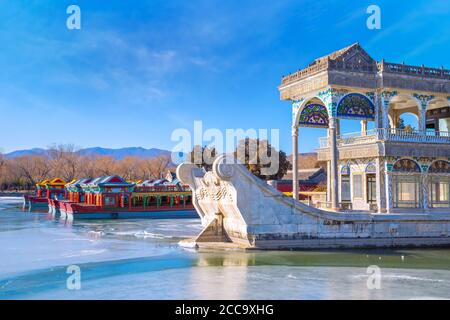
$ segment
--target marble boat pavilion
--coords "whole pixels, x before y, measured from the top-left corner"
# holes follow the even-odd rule
[[[327,163],[327,201],[320,205],[333,211],[346,210],[364,210],[382,213],[407,212],[450,212],[450,70],[377,61],[370,57],[358,43],[318,59],[305,68],[282,78],[279,88],[281,100],[291,101],[292,107],[293,176],[293,197],[298,199],[298,147],[302,134],[300,127],[327,128],[327,137],[320,138],[318,151],[318,159]],[[418,129],[397,129],[399,117],[405,113],[412,113],[418,117]],[[360,120],[361,128],[360,132],[349,134],[340,134],[340,119]],[[367,130],[370,122],[373,129]]]

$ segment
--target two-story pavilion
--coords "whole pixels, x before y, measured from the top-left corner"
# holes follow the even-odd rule
[[[300,127],[327,128],[328,136],[319,140],[318,159],[327,162],[328,171],[327,206],[334,211],[348,208],[381,212],[419,212],[450,211],[450,70],[393,63],[375,61],[357,43],[318,59],[305,68],[282,78],[279,88],[281,99],[292,101],[293,181],[293,196],[298,199],[298,144],[301,133]],[[361,121],[361,131],[354,134],[340,134],[339,125],[340,119],[351,119]],[[414,130],[397,128],[399,118],[405,112],[412,113],[418,117],[418,128]],[[372,129],[368,131],[368,122],[373,122]]]

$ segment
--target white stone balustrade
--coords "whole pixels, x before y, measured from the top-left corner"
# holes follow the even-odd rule
[[[364,134],[361,132],[343,134],[338,137],[338,146],[361,144],[379,141],[413,142],[428,143],[437,143],[450,144],[450,133],[446,131],[431,131],[423,133],[416,130],[410,130],[391,128],[378,128],[369,130]],[[328,148],[328,137],[321,137],[319,140],[319,149]]]

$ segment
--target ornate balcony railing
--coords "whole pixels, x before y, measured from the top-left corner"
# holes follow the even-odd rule
[[[377,141],[389,141],[425,143],[437,143],[450,144],[450,132],[446,131],[429,131],[425,133],[414,130],[410,130],[390,128],[377,128],[375,129],[369,130],[365,133],[360,132],[343,134],[337,137],[337,145],[341,146],[370,143]],[[319,148],[327,148],[329,145],[329,137],[321,137],[319,140]]]
[[[385,62],[384,60],[378,63],[378,70],[385,72],[392,73],[396,73],[417,76],[433,78],[450,79],[450,70],[444,69],[443,67],[439,68],[433,68],[422,66],[417,66],[402,64]]]

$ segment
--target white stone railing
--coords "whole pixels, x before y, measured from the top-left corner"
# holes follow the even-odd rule
[[[410,130],[391,128],[386,129],[384,128],[377,128],[375,129],[369,130],[365,133],[360,132],[343,134],[338,136],[337,143],[338,146],[361,144],[379,141],[396,141],[403,142],[436,143],[450,144],[450,132],[444,131],[436,131],[423,133],[416,130]],[[329,147],[329,137],[321,137],[319,140],[319,149]]]
[[[394,63],[389,63],[384,61],[378,62],[378,70],[385,72],[393,73],[397,73],[416,76],[435,78],[450,79],[450,70],[447,70],[442,67],[440,68],[431,68],[423,66],[416,66]]]

